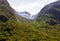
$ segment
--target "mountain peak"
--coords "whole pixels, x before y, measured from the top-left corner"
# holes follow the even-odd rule
[[[22,14],[32,15],[28,12],[26,11],[25,11],[23,12],[19,12]]]

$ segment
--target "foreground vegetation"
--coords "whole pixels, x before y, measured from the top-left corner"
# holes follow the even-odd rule
[[[60,24],[55,25],[53,26],[49,25],[44,22],[39,22],[41,23],[37,22],[32,23],[34,24],[28,23],[22,23],[18,21],[20,20],[15,21],[12,19],[10,19],[5,23],[0,22],[0,41],[60,41]]]

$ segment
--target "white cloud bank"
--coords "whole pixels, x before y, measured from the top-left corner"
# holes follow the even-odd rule
[[[57,0],[8,0],[10,4],[12,7],[13,8],[17,11],[21,12],[26,11],[32,14],[32,15],[36,14],[46,5],[55,1]]]

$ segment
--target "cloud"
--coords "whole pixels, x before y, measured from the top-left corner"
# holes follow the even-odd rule
[[[39,11],[40,11],[41,6],[37,3],[36,2],[25,4],[21,4],[14,8],[18,8],[15,10],[22,12],[23,11],[27,11],[31,13],[32,14],[36,13],[35,14]]]
[[[57,0],[8,0],[10,4],[15,10],[20,12],[27,11],[31,13],[33,16],[33,14],[37,14],[44,6],[53,2]]]
[[[16,6],[16,5],[25,4],[31,3],[36,1],[38,0],[8,0],[9,3]]]

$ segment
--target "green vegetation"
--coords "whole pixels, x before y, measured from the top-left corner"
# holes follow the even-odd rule
[[[0,41],[60,41],[60,24],[57,23],[59,22],[55,23],[56,21],[56,20],[48,18],[44,21],[41,17],[39,17],[35,20],[32,22],[30,22],[26,20],[23,22],[21,22],[22,18],[20,19],[19,19],[15,16],[11,7],[6,7],[8,6],[2,5],[0,3]],[[48,15],[47,17],[48,17],[52,15]],[[53,25],[49,25],[53,23],[54,23]],[[52,21],[51,22],[51,20],[52,20]]]
[[[30,23],[21,23],[21,22],[19,22],[19,20],[15,21],[13,19],[9,19],[6,23],[2,23],[2,22],[0,22],[1,25],[0,25],[0,41],[59,41],[60,40],[60,30],[59,27],[60,27],[60,25],[59,24],[53,26],[46,24],[45,22],[41,21],[40,23],[39,22],[34,22],[33,24],[30,24]],[[18,21],[18,22],[17,22]]]

